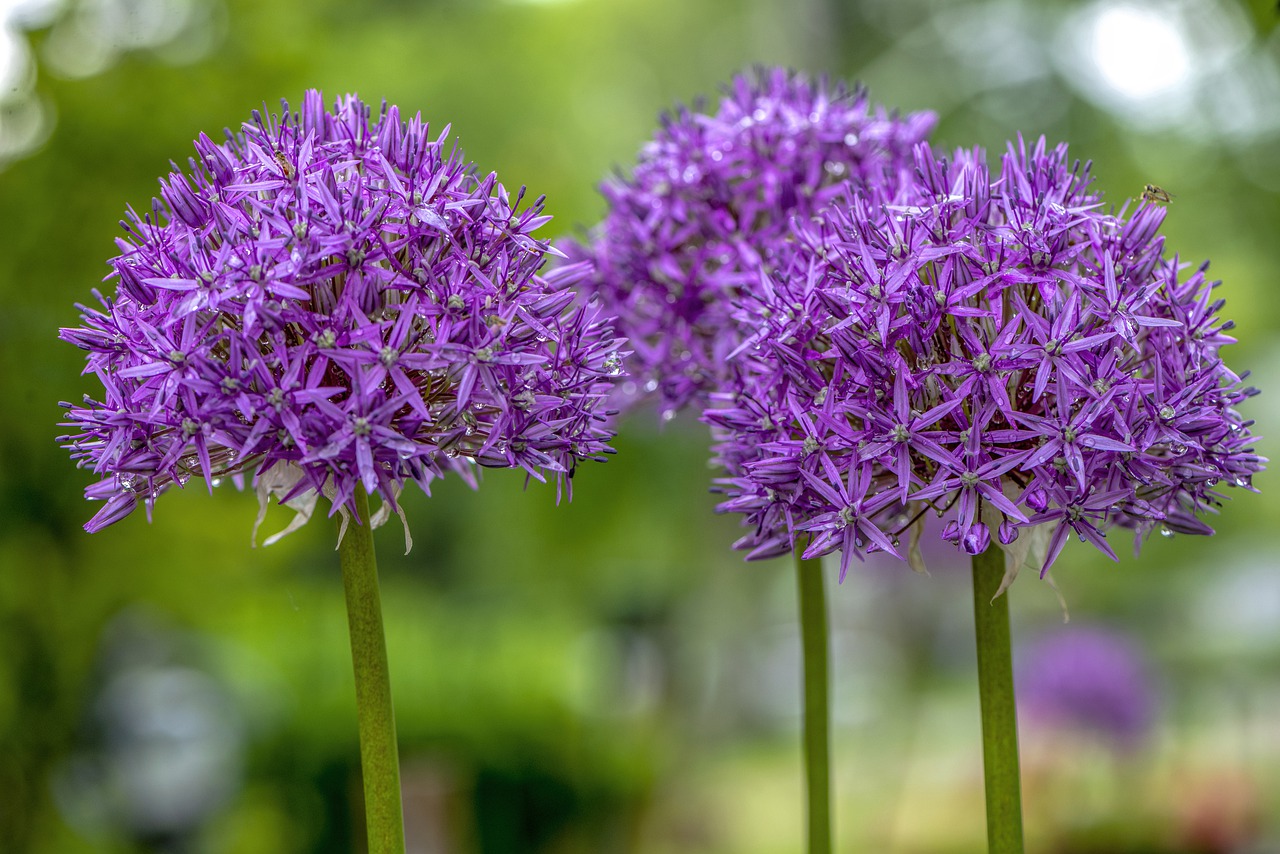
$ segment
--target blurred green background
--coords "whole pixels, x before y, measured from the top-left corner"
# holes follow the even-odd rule
[[[79,351],[55,338],[103,276],[126,204],[144,208],[171,159],[185,164],[193,140],[312,87],[389,101],[452,129],[471,160],[549,198],[552,234],[574,233],[600,216],[599,177],[628,164],[664,109],[708,94],[751,63],[777,63],[866,81],[875,100],[905,110],[936,109],[941,147],[980,144],[996,155],[1016,132],[1069,141],[1117,206],[1151,181],[1175,194],[1164,232],[1186,260],[1212,259],[1241,341],[1225,357],[1265,391],[1248,412],[1267,435],[1280,412],[1280,311],[1275,271],[1280,209],[1280,53],[1271,4],[1211,0],[1041,3],[1012,0],[573,0],[344,3],[337,0],[50,0],[0,4],[0,457],[0,852],[321,852],[362,850],[354,699],[333,528],[319,520],[269,549],[249,547],[255,499],[230,489],[167,494],[149,526],[140,513],[94,537],[83,533],[87,479],[57,446],[59,403],[92,391]],[[417,546],[405,557],[394,525],[378,532],[412,851],[439,852],[798,852],[802,842],[797,641],[792,570],[785,560],[746,565],[731,549],[737,520],[713,515],[705,429],[686,416],[658,431],[652,412],[622,423],[615,460],[580,472],[572,505],[556,507],[553,492],[492,471],[475,493],[456,481],[404,500]],[[1280,852],[1280,497],[1267,473],[1228,507],[1216,538],[1155,539],[1117,565],[1073,542],[1054,570],[1074,622],[1124,635],[1145,664],[1150,716],[1138,737],[1123,743],[1068,716],[1023,720],[1028,849],[1038,852]],[[940,557],[930,578],[895,565],[866,566],[833,590],[837,834],[842,852],[974,852],[983,850],[981,761],[967,572]],[[1024,650],[1062,630],[1060,604],[1046,584],[1027,576],[1012,588],[1016,643]]]

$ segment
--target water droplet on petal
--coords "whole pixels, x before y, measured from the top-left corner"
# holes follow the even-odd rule
[[[1174,531],[1166,525],[1160,525],[1160,533],[1162,537],[1167,538],[1174,538]]]

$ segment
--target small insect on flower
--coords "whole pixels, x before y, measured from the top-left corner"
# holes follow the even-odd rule
[[[1157,185],[1150,183],[1146,183],[1141,196],[1142,200],[1147,202],[1168,204],[1172,202],[1172,194]]]
[[[295,167],[289,160],[288,156],[282,150],[276,150],[273,152],[276,162],[280,167],[286,179],[292,180],[295,174]]]

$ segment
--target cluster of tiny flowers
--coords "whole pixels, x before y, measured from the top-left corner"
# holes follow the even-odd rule
[[[619,342],[597,308],[576,304],[571,286],[585,271],[571,264],[543,277],[537,273],[552,250],[531,234],[544,223],[541,200],[522,206],[523,193],[509,194],[492,175],[482,178],[445,143],[447,129],[433,140],[420,117],[403,123],[396,108],[384,106],[377,121],[356,97],[341,98],[330,113],[318,92],[310,91],[298,111],[254,120],[219,144],[201,134],[188,176],[175,168],[148,216],[131,215],[112,264],[119,292],[82,311],[83,326],[62,330],[61,337],[87,351],[88,368],[104,384],[103,398],[69,408],[67,445],[78,462],[103,478],[85,493],[106,503],[85,527],[93,532],[113,523],[175,484],[249,474],[284,501],[325,493],[337,508],[354,509],[355,489],[378,494],[391,506],[407,480],[427,491],[432,480],[451,469],[474,482],[473,465],[519,467],[538,479],[552,473],[560,486],[578,462],[608,452],[605,404],[620,372]]]
[[[610,180],[601,187],[609,209],[589,245],[569,248],[570,257],[591,257],[598,268],[588,287],[619,320],[619,329],[634,350],[627,367],[636,378],[621,401],[624,407],[652,394],[659,396],[665,418],[692,401],[700,405],[723,378],[725,358],[741,341],[730,311],[739,290],[756,286],[761,267],[770,268],[793,215],[806,218],[822,209],[845,186],[893,181],[910,162],[912,146],[926,136],[934,122],[933,114],[921,113],[899,118],[870,107],[865,93],[774,68],[734,79],[714,115],[686,108],[663,118],[661,130],[642,150],[630,177]]]
[[[971,555],[985,551],[994,537],[1012,551],[1038,539],[1036,563],[1047,571],[1072,533],[1115,558],[1105,534],[1113,524],[1137,530],[1138,541],[1156,527],[1165,535],[1213,533],[1196,515],[1220,506],[1223,486],[1246,487],[1265,461],[1249,447],[1255,438],[1234,407],[1255,393],[1224,365],[1218,350],[1231,341],[1205,265],[1180,278],[1185,266],[1163,255],[1162,206],[1142,203],[1132,214],[1103,212],[1083,166],[1069,164],[1065,145],[1047,151],[1043,139],[1034,147],[1011,144],[994,181],[980,151],[937,160],[926,144],[916,148],[915,179],[898,187],[853,188],[819,217],[794,224],[789,264],[753,293],[741,295],[736,320],[749,334],[731,360],[734,370],[703,416],[717,434],[716,461],[727,470],[718,487],[729,496],[720,509],[744,513],[751,532],[737,544],[759,558],[803,547],[806,558],[841,550],[843,574],[852,557],[877,550],[901,556],[900,536],[918,537],[926,513],[941,516],[942,536]]]

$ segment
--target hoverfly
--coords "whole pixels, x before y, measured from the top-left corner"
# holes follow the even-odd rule
[[[1148,182],[1144,187],[1141,197],[1143,201],[1154,203],[1160,203],[1169,204],[1172,200],[1172,196],[1169,192],[1158,186]]]
[[[285,180],[291,180],[294,178],[295,168],[283,151],[278,149],[273,151],[274,158],[284,174]]]

